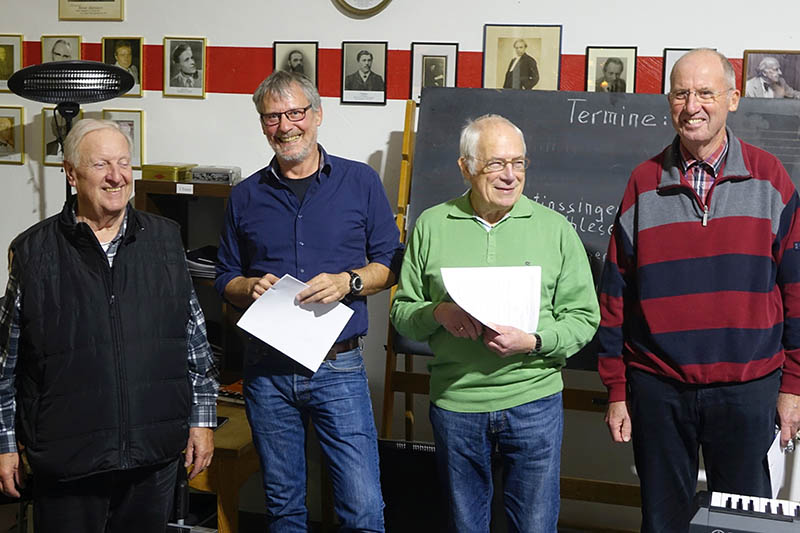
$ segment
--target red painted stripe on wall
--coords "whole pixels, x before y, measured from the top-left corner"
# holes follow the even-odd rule
[[[210,93],[251,94],[257,86],[273,69],[273,48],[208,46],[206,62],[206,91]],[[410,97],[411,59],[410,50],[388,50],[388,70],[385,76],[388,99],[406,99]],[[318,87],[322,97],[340,97],[342,81],[341,70],[341,49],[320,49],[318,53]],[[637,60],[636,93],[662,93],[662,57],[640,56]],[[561,77],[559,86],[560,90],[583,91],[586,87],[586,59],[584,55],[562,54],[561,59]],[[163,87],[163,46],[159,44],[145,44],[143,61],[143,86],[145,90],[160,91]],[[463,51],[458,54],[457,86],[477,88],[482,86],[483,52]],[[23,67],[41,63],[41,41],[24,41],[23,46]],[[100,61],[102,57],[101,43],[82,43],[82,59]],[[737,78],[737,86],[741,86],[742,59],[731,59]]]

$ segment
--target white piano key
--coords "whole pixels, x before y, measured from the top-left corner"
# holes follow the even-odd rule
[[[723,506],[722,499],[722,493],[718,492],[712,492],[711,497],[710,506],[718,507],[722,507]]]

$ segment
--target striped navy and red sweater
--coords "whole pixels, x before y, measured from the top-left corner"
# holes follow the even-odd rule
[[[721,173],[708,193],[706,207],[683,178],[677,154],[679,138],[658,155],[636,167],[628,182],[613,230],[600,287],[601,323],[598,333],[600,344],[598,370],[612,401],[625,400],[626,367],[636,368],[685,383],[700,384],[749,381],[766,375],[779,368],[783,369],[781,391],[800,395],[800,229],[798,193],[777,157],[737,139],[728,129],[729,151]]]

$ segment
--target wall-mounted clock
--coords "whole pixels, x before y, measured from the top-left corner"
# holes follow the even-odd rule
[[[383,9],[391,0],[335,0],[338,5],[348,12],[355,15],[366,16],[372,15]]]

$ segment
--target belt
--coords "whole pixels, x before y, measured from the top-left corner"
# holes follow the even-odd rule
[[[349,351],[354,349],[359,346],[359,338],[360,337],[356,336],[349,339],[335,343],[333,345],[326,355],[324,360],[336,360],[338,353]]]

